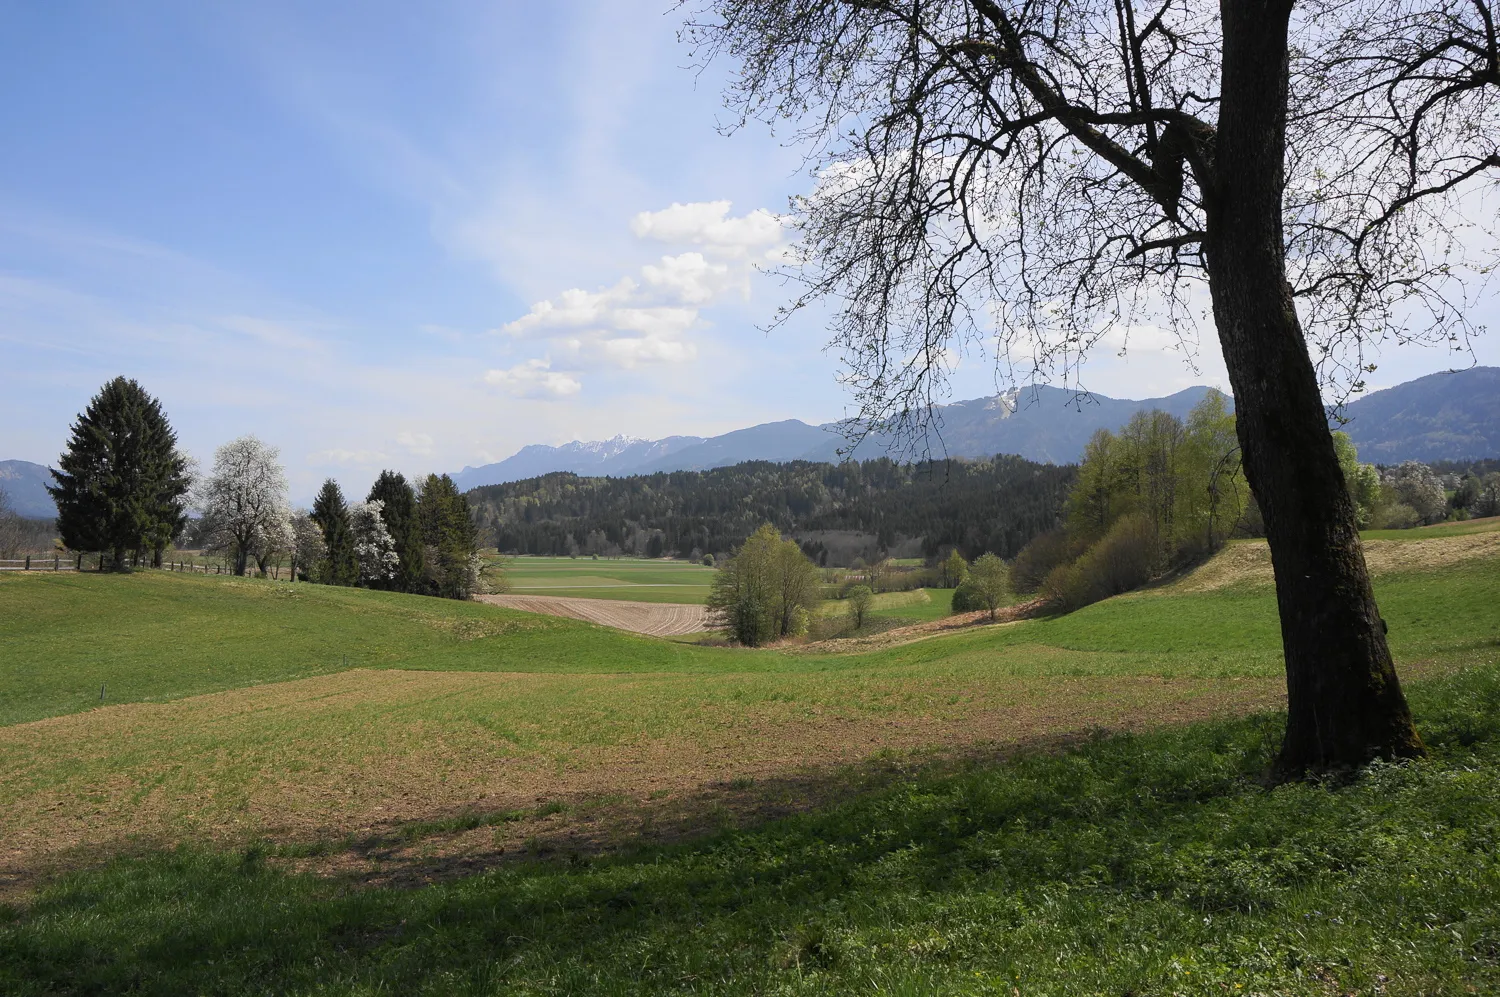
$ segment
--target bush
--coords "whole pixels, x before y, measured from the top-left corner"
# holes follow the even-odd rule
[[[1132,515],[1117,520],[1107,534],[1071,565],[1060,565],[1049,574],[1042,587],[1044,595],[1059,608],[1070,610],[1137,588],[1155,576],[1159,567],[1160,545],[1155,532],[1143,517]]]
[[[1379,529],[1410,529],[1423,524],[1423,517],[1411,506],[1405,503],[1397,501],[1382,509],[1375,523],[1375,527]]]
[[[983,602],[982,596],[971,582],[965,581],[956,588],[952,597],[952,610],[954,614],[978,611],[987,608]]]
[[[1011,587],[1018,593],[1034,593],[1054,569],[1073,560],[1076,555],[1065,530],[1056,529],[1036,537],[1017,555],[1010,568]]]

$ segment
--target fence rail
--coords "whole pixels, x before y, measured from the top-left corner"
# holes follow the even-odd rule
[[[54,555],[32,555],[22,558],[0,559],[0,571],[60,572],[65,571],[106,571],[112,558],[106,554],[58,554]],[[210,564],[181,561],[165,560],[160,568],[156,570],[190,573],[202,573],[207,575],[232,574],[232,569],[222,564]],[[148,564],[135,565],[138,570],[153,567]]]

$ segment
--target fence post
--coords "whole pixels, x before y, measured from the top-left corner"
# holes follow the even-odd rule
[[[29,571],[31,562],[31,556],[27,555],[25,559],[25,565],[24,570]]]
[[[82,552],[77,552],[76,558],[75,571],[81,571]]]
[[[60,562],[59,556],[55,554],[54,557],[54,572],[57,572],[59,570]]]

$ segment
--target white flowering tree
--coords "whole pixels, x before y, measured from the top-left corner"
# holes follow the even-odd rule
[[[395,542],[382,518],[384,503],[378,499],[352,505],[349,509],[349,517],[361,582],[367,584],[394,578],[399,570],[400,561]]]
[[[293,573],[299,568],[307,579],[317,579],[328,554],[327,545],[321,528],[306,510],[299,510],[291,517],[290,525],[293,535]]]
[[[276,516],[257,529],[250,541],[250,555],[256,562],[259,575],[266,578],[274,567],[279,578],[279,568],[282,562],[294,554],[296,539],[292,525],[290,509],[282,508]]]
[[[244,575],[253,556],[263,565],[261,550],[269,551],[276,544],[287,543],[287,483],[277,448],[267,445],[253,436],[244,436],[223,445],[215,451],[214,467],[200,495],[206,545],[209,549],[223,551],[233,558],[235,575]]]

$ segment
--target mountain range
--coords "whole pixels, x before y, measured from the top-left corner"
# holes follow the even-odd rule
[[[621,437],[599,442],[574,442],[556,447],[535,444],[500,462],[465,469],[452,477],[462,490],[563,471],[592,476],[621,476],[678,470],[697,470],[755,460],[784,462],[789,460],[836,461],[846,444],[842,422],[811,426],[796,419],[759,425],[709,438],[678,436],[652,441]],[[938,405],[934,413],[941,430],[927,441],[931,454],[973,458],[1005,453],[1045,462],[1062,463],[1079,460],[1086,442],[1098,428],[1119,430],[1138,410],[1160,409],[1182,418],[1212,389],[1200,385],[1162,398],[1131,400],[1035,385],[1008,394]],[[1390,464],[1406,460],[1459,460],[1500,455],[1500,367],[1477,367],[1462,371],[1431,374],[1363,397],[1347,405],[1340,414],[1364,461]],[[893,440],[871,435],[850,456],[867,458],[885,455]]]
[[[619,437],[603,442],[574,442],[557,447],[532,444],[506,460],[478,467],[468,467],[452,477],[461,490],[522,479],[556,471],[569,471],[582,475],[621,476],[679,470],[699,470],[752,460],[833,462],[841,459],[840,450],[850,445],[843,434],[844,422],[812,426],[795,419],[763,424],[709,438],[678,436],[652,441]],[[1041,462],[1065,463],[1077,460],[1090,436],[1100,427],[1114,429],[1126,424],[1135,412],[1156,408],[1184,417],[1212,388],[1194,387],[1160,399],[1126,400],[1074,392],[1047,386],[1033,386],[1008,394],[975,399],[935,407],[937,431],[929,437],[926,448],[933,456],[978,457],[1008,452]],[[900,452],[892,438],[872,433],[849,456],[864,459]]]
[[[461,491],[561,471],[593,476],[620,476],[678,470],[698,470],[750,461],[838,461],[846,444],[842,422],[813,426],[795,419],[758,425],[713,437],[675,436],[650,441],[620,436],[605,441],[527,446],[503,461],[465,469],[453,476]],[[931,455],[973,458],[1005,453],[1045,462],[1064,463],[1078,460],[1088,439],[1099,427],[1117,431],[1138,411],[1157,408],[1183,418],[1211,389],[1200,385],[1163,398],[1129,400],[1036,385],[1011,393],[934,407],[939,432],[927,441]],[[1407,460],[1458,460],[1500,456],[1500,367],[1475,367],[1467,370],[1432,374],[1364,396],[1344,407],[1342,424],[1367,462],[1392,464]],[[52,482],[46,466],[25,461],[0,460],[0,487],[21,515],[50,518],[56,510],[44,486]],[[885,455],[894,442],[887,437],[870,436],[850,456],[863,459]],[[913,456],[910,449],[892,455]]]

